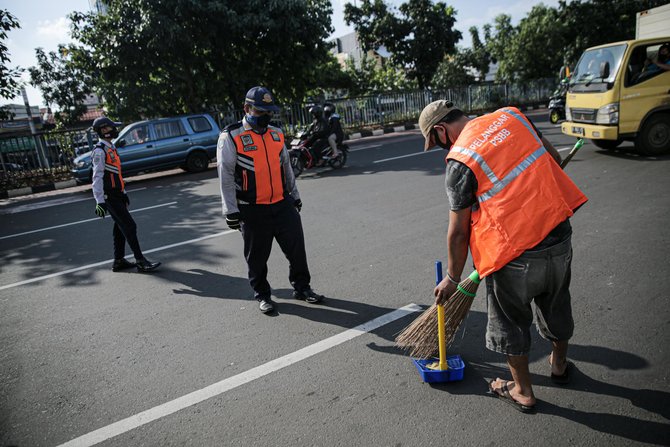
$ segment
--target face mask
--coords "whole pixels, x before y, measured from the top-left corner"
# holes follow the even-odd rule
[[[256,116],[250,114],[246,114],[245,119],[251,126],[262,129],[267,128],[273,116],[267,114]]]
[[[440,123],[439,123],[434,126],[435,136],[435,144],[446,150],[450,150],[452,145],[452,144],[449,138],[446,126]]]
[[[116,128],[112,128],[112,130],[104,134],[103,133],[103,138],[109,139],[113,139],[117,137],[118,137],[119,134],[117,129]]]

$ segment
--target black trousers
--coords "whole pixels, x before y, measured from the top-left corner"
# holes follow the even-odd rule
[[[114,259],[122,259],[125,255],[125,244],[127,240],[136,260],[143,259],[143,255],[139,243],[137,236],[137,226],[128,210],[121,193],[105,193],[105,197],[106,203],[109,213],[114,221],[113,233],[114,251]]]
[[[241,216],[241,227],[244,243],[244,254],[247,262],[249,282],[255,293],[255,299],[269,298],[271,294],[270,284],[267,280],[267,262],[271,252],[273,242],[275,238],[289,262],[289,280],[295,290],[302,291],[309,287],[311,279],[307,263],[303,230],[300,216],[293,204],[293,198],[288,198],[277,203],[269,205],[240,205],[239,209]]]

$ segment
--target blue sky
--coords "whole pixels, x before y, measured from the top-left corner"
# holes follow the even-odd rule
[[[69,34],[69,23],[66,17],[71,11],[89,11],[89,0],[0,0],[0,8],[9,10],[20,21],[21,29],[11,31],[6,42],[10,53],[10,66],[30,67],[36,64],[34,48],[41,47],[48,51],[54,50],[59,43],[67,43],[71,41]],[[471,45],[468,29],[472,26],[480,27],[487,23],[491,23],[494,17],[502,13],[510,14],[515,24],[536,4],[543,3],[549,6],[557,6],[559,0],[446,0],[447,4],[453,6],[457,11],[456,29],[461,30],[464,38],[458,44],[466,47]],[[352,31],[352,27],[345,25],[343,18],[344,3],[357,3],[353,0],[332,0],[334,10],[332,19],[335,30],[332,37],[338,37]],[[31,105],[45,106],[39,91],[28,84],[26,88]],[[387,4],[396,7],[404,2],[401,0],[386,0]],[[15,100],[2,102],[23,103],[18,96]],[[24,79],[29,80],[26,73]]]

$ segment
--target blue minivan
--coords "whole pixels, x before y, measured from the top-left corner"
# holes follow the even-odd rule
[[[216,156],[216,149],[220,128],[209,114],[198,114],[136,122],[124,127],[114,142],[121,160],[123,176],[127,176],[141,172],[179,167],[190,172],[204,171]],[[90,182],[92,173],[91,153],[87,152],[76,158],[71,172],[78,183]]]

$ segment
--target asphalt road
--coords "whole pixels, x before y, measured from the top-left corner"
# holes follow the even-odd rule
[[[524,415],[486,394],[488,378],[509,377],[502,356],[485,350],[486,305],[481,289],[463,329],[449,353],[460,353],[466,364],[464,381],[435,386],[422,383],[410,359],[393,347],[393,337],[418,315],[406,309],[407,304],[430,305],[435,259],[444,259],[448,204],[444,190],[444,152],[423,153],[418,131],[361,140],[353,145],[347,168],[306,173],[298,182],[304,205],[302,212],[314,288],[329,298],[319,307],[291,299],[287,262],[276,245],[269,262],[269,277],[278,305],[278,314],[270,317],[260,314],[248,284],[240,233],[228,231],[221,216],[216,171],[158,177],[130,183],[130,197],[143,249],[164,264],[156,274],[111,273],[112,219],[94,219],[92,197],[86,188],[47,197],[22,200],[0,207],[0,445],[10,446],[102,445],[117,446],[257,446],[620,445],[670,444],[668,263],[670,203],[670,157],[645,158],[637,156],[629,143],[621,151],[605,152],[588,142],[565,169],[591,200],[572,218],[574,251],[572,292],[576,328],[569,354],[578,367],[572,384],[563,388],[549,381],[548,344],[534,333],[531,367],[538,403],[538,415]],[[532,117],[556,148],[565,149],[575,143],[539,113]]]

